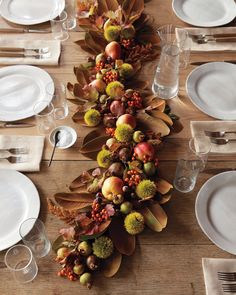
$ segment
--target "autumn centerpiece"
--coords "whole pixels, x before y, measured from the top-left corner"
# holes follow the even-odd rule
[[[95,272],[100,271],[107,277],[113,276],[119,269],[123,255],[131,255],[135,249],[135,235],[140,234],[147,226],[153,230],[159,232],[167,226],[167,216],[161,205],[167,202],[170,198],[172,187],[168,182],[159,177],[158,154],[158,149],[163,137],[169,134],[173,116],[165,102],[149,93],[146,82],[140,81],[136,77],[142,62],[153,58],[157,55],[159,41],[150,25],[148,16],[143,14],[144,4],[143,0],[129,1],[86,1],[79,6],[79,15],[84,15],[79,21],[80,26],[87,29],[84,39],[77,42],[82,48],[93,55],[87,62],[74,69],[77,80],[75,84],[68,83],[68,89],[74,97],[69,100],[79,106],[73,117],[74,121],[93,128],[84,139],[80,152],[86,156],[97,160],[98,167],[84,172],[71,183],[69,193],[56,193],[53,199],[48,200],[49,211],[71,226],[60,230],[60,235],[52,247],[57,253],[57,260],[61,265],[61,269],[58,274],[71,280],[79,280],[81,284],[91,288]]]

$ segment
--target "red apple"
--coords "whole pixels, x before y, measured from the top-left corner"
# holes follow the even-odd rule
[[[118,195],[122,195],[123,194],[123,190],[122,189],[124,185],[124,183],[121,178],[114,176],[112,176],[108,178],[104,181],[102,188],[102,193],[105,198],[111,201],[112,201],[114,197]]]
[[[116,126],[121,125],[119,124],[124,124],[124,123],[129,125],[134,129],[136,126],[136,121],[135,117],[129,114],[123,114],[125,115],[121,115],[116,122]]]
[[[134,151],[136,158],[142,161],[149,161],[153,160],[155,151],[152,145],[146,142],[142,142],[140,143],[139,143],[135,146]]]
[[[114,41],[111,42],[106,46],[105,51],[106,55],[110,57],[114,60],[120,59],[121,53],[121,48],[118,42]]]
[[[106,88],[106,86],[105,82],[104,82],[100,79],[96,79],[92,81],[89,85],[95,88],[96,88],[97,91],[101,93],[104,93]]]
[[[112,102],[110,106],[110,110],[112,114],[119,117],[120,116],[124,114],[125,112],[125,107],[123,103],[120,101],[116,100]]]

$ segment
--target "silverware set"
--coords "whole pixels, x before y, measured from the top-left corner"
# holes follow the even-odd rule
[[[48,47],[38,48],[30,48],[12,47],[0,47],[0,57],[17,58],[24,58],[28,57],[38,59],[43,59],[48,58],[52,55],[51,54]]]
[[[5,153],[6,151],[7,155],[5,156],[0,156],[0,160],[6,160],[10,163],[13,164],[27,162],[27,158],[26,156],[29,152],[30,151],[26,148],[10,148],[8,149],[0,149],[0,154],[1,152]],[[10,152],[10,156],[9,154]]]
[[[193,41],[198,43],[199,44],[205,44],[211,42],[236,42],[236,33],[230,33],[226,34],[190,34],[190,36],[193,40]]]
[[[227,283],[222,283],[222,288],[224,293],[236,293],[236,272],[217,272],[218,280],[226,282],[229,282]]]
[[[225,135],[230,134],[236,134],[236,131],[209,131],[205,130],[204,132],[206,136],[210,137],[210,141],[215,144],[220,145],[224,145],[231,142],[236,142],[236,138],[225,138]]]

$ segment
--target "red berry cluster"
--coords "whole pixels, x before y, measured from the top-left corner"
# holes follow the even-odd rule
[[[92,211],[91,213],[92,219],[98,223],[101,223],[109,219],[109,216],[106,209],[104,207],[98,200],[99,199],[95,199],[92,205]]]
[[[106,128],[105,130],[107,135],[112,136],[110,137],[114,137],[115,132],[115,128]]]
[[[128,102],[128,106],[138,108],[138,109],[142,108],[142,98],[139,93],[140,92],[134,91],[131,97],[130,97]]]
[[[143,159],[139,159],[144,163],[146,163],[151,161],[152,159],[153,158],[147,155],[145,155],[141,158]],[[136,160],[136,156],[137,156],[134,152],[132,158],[133,161]]]
[[[101,71],[104,67],[105,65],[103,61],[99,61],[98,64],[97,62],[95,68],[97,72]]]
[[[122,39],[121,42],[122,46],[126,48],[127,49],[128,49],[133,46],[134,46],[134,40],[130,39]]]
[[[108,71],[104,74],[103,79],[103,81],[107,84],[111,82],[119,80],[118,79],[118,73],[113,71]]]
[[[132,169],[127,172],[127,177],[126,175],[125,181],[130,187],[138,185],[138,184],[141,180],[140,174],[138,173],[139,172],[133,169]]]
[[[71,281],[75,281],[77,280],[77,276],[76,275],[71,268],[72,267],[65,266],[67,267],[65,267],[58,272],[57,275],[62,277],[66,277]]]

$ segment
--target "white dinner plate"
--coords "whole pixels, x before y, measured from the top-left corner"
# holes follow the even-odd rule
[[[201,188],[197,196],[195,206],[196,217],[201,228],[208,238],[219,247],[224,250],[235,255],[236,253],[236,226],[235,228],[236,220],[236,171],[229,171],[227,172],[221,173],[209,179]]]
[[[65,6],[65,0],[42,0],[38,1],[32,0],[2,0],[0,3],[0,13],[2,17],[9,21],[17,24],[26,25],[32,25],[42,23],[48,21],[52,18],[54,18],[61,13]]]
[[[40,201],[38,192],[36,188],[30,179],[21,173],[14,170],[8,170],[2,169],[0,172],[0,240],[0,251],[4,250],[20,241],[21,239],[19,232],[19,227],[23,221],[29,218],[37,218],[39,213],[40,207]]]
[[[52,83],[53,88],[53,81],[49,74],[44,70],[37,67],[25,65],[17,65],[15,66],[11,66],[5,67],[0,69],[0,121],[11,121],[18,120],[30,117],[34,115],[34,105],[38,102],[44,100],[51,102],[52,96],[46,94],[45,88],[48,83]]]
[[[223,120],[236,120],[236,96],[235,92],[236,82],[236,65],[230,63],[222,62],[212,62],[200,66],[194,69],[189,75],[186,82],[186,90],[189,97],[193,104],[203,112],[215,118]]]
[[[236,5],[234,0],[173,0],[172,5],[173,10],[179,19],[187,23],[195,26],[206,27],[211,27],[220,26],[228,23],[232,21],[236,16]]]

